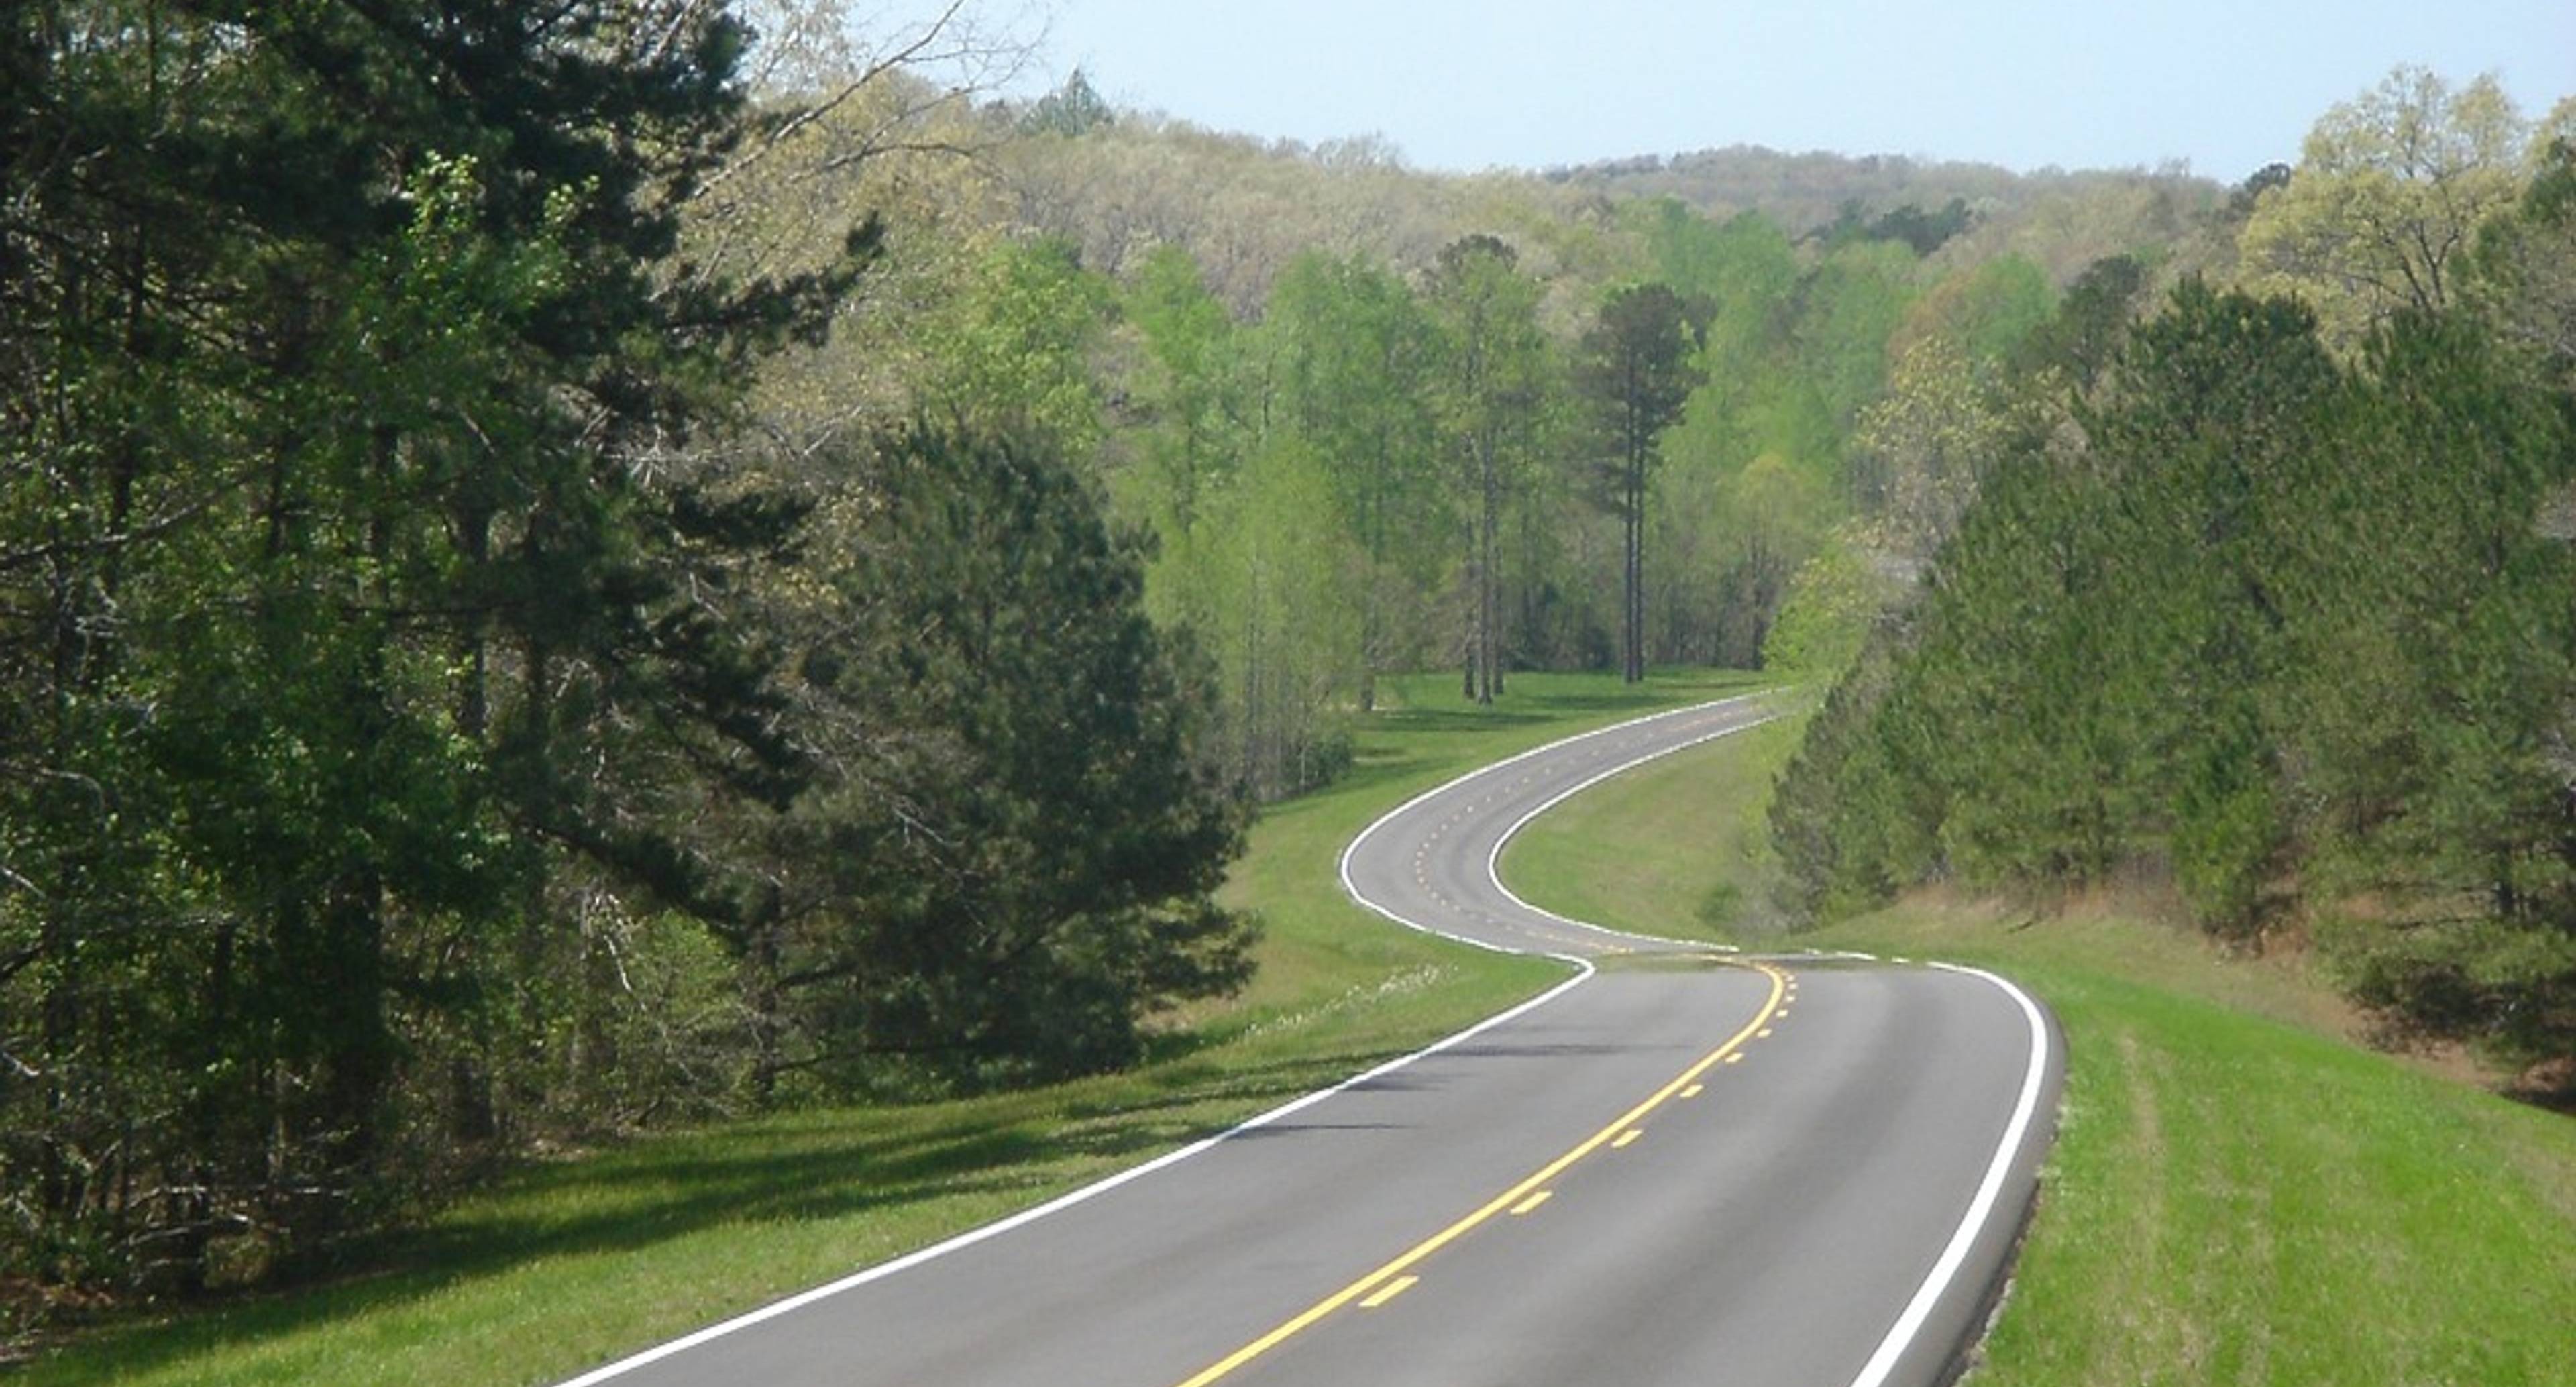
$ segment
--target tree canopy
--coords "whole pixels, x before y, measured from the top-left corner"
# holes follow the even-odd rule
[[[906,69],[903,53],[982,52],[972,35],[865,58],[819,7],[766,7],[767,38],[725,6],[666,0],[304,8],[45,0],[0,25],[0,1131],[0,1288],[182,1289],[327,1267],[339,1250],[534,1143],[771,1106],[1036,1081],[1134,1062],[1166,1009],[1243,983],[1256,935],[1215,902],[1252,805],[1329,780],[1390,671],[1447,666],[1482,700],[1522,669],[1766,663],[1832,685],[1773,811],[1798,910],[1830,912],[1938,876],[2022,891],[2148,873],[2237,948],[2313,927],[2355,994],[2398,1026],[2563,1055],[2569,1023],[2570,396],[2571,115],[2526,123],[2493,88],[2408,70],[2323,119],[2301,160],[2230,190],[2172,174],[2045,175],[1732,150],[1531,177],[1416,173],[1380,141],[1266,144],[1112,107],[1079,75],[1037,100],[989,99]]]
[[[1154,1008],[1240,982],[1245,934],[1208,896],[1240,840],[1241,808],[1201,746],[1214,701],[1186,641],[1149,625],[1137,553],[1064,457],[1087,443],[1088,377],[1044,370],[1083,348],[1088,281],[1038,254],[996,251],[983,327],[944,362],[956,432],[880,430],[830,449],[779,448],[751,426],[744,391],[763,364],[820,349],[883,251],[881,222],[808,223],[794,270],[711,253],[709,187],[758,183],[775,142],[815,112],[752,104],[739,72],[750,33],[722,7],[654,0],[338,8],[107,3],[15,5],[0,22],[8,151],[0,160],[0,1109],[0,1284],[150,1290],[326,1265],[340,1246],[528,1139],[924,1075],[951,1083],[1070,1072],[1126,1061]]]

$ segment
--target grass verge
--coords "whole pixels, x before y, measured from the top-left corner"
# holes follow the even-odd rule
[[[640,1140],[605,1152],[528,1167],[384,1249],[369,1272],[323,1288],[123,1320],[84,1332],[22,1369],[27,1387],[296,1384],[544,1383],[1035,1204],[1472,1023],[1557,979],[1557,965],[1467,950],[1390,926],[1344,899],[1334,867],[1343,844],[1386,807],[1474,766],[1586,728],[1748,687],[1738,675],[1664,675],[1635,690],[1602,677],[1527,675],[1491,708],[1460,704],[1449,675],[1386,682],[1383,711],[1360,721],[1355,769],[1336,786],[1265,813],[1227,889],[1229,902],[1263,917],[1262,972],[1243,996],[1178,1017],[1163,1059],[1136,1072],[967,1101],[798,1113]]]
[[[2050,1003],[2070,1037],[2067,1100],[2012,1293],[1970,1387],[2082,1383],[2576,1384],[2576,1120],[2508,1102],[2457,1076],[2353,1044],[2353,1016],[2295,960],[2223,961],[2192,934],[2095,906],[2045,918],[1931,897],[1795,938],[1794,944],[1969,962],[2007,972]],[[1763,869],[1737,845],[1776,764],[1775,749],[1729,739],[1607,783],[1530,826],[1505,862],[1516,890],[1547,907],[1673,934],[1678,925],[1711,932],[1698,911],[1729,873]],[[1582,864],[1635,864],[1605,885]]]
[[[1517,892],[1562,914],[1623,930],[1667,937],[1731,941],[1777,932],[1782,926],[1770,890],[1777,870],[1765,817],[1773,778],[1795,750],[1806,718],[1794,715],[1772,721],[1640,767],[1562,803],[1526,827],[1508,846],[1502,867]]]

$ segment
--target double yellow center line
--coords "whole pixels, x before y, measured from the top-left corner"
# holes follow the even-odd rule
[[[1502,1213],[1533,1208],[1544,1199],[1542,1188],[1580,1160],[1605,1146],[1621,1146],[1634,1139],[1635,1126],[1664,1103],[1696,1085],[1701,1076],[1737,1053],[1742,1045],[1765,1029],[1781,1008],[1791,981],[1786,973],[1767,964],[1749,964],[1769,978],[1770,992],[1756,1015],[1728,1039],[1647,1098],[1562,1155],[1460,1219],[1188,1379],[1178,1387],[1207,1387],[1356,1300],[1368,1308],[1384,1304],[1419,1280],[1409,1272],[1434,1253]]]

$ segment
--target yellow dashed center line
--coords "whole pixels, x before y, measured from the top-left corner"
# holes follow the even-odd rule
[[[1532,1212],[1552,1197],[1552,1190],[1539,1190],[1512,1207],[1509,1212],[1514,1215],[1524,1215]]]
[[[1381,1305],[1417,1281],[1410,1269],[1497,1215],[1522,1205],[1575,1163],[1604,1146],[1634,1141],[1636,1124],[1718,1064],[1738,1059],[1737,1049],[1775,1016],[1785,999],[1789,975],[1769,965],[1753,964],[1771,983],[1771,991],[1756,1015],[1733,1035],[1630,1110],[1542,1168],[1443,1229],[1186,1380],[1178,1387],[1207,1387],[1356,1300],[1366,1309]]]

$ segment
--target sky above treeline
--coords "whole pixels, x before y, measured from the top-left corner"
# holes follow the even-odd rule
[[[2179,159],[2200,175],[2234,182],[2269,162],[2296,162],[2302,137],[2325,108],[2373,86],[2398,64],[2423,64],[2455,82],[2493,71],[2529,117],[2576,93],[2576,0],[2144,0],[2129,5],[2052,0],[1025,0],[986,5],[985,18],[1044,41],[1018,87],[1044,89],[1078,66],[1109,100],[1220,130],[1308,142],[1375,134],[1393,143],[1413,166],[1435,170],[1528,169],[1732,145],[1955,159],[2028,169],[2153,167]]]

